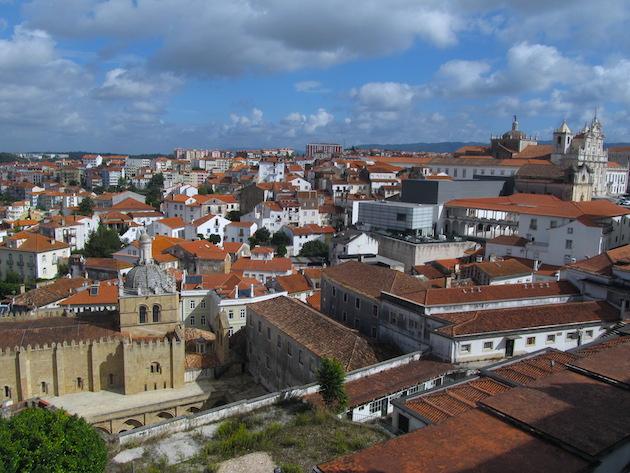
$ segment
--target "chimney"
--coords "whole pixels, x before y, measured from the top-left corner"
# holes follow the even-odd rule
[[[239,288],[237,283],[235,286],[235,298],[238,299],[239,297]]]
[[[533,271],[536,272],[539,270],[540,262],[539,260],[534,260]]]
[[[451,276],[447,276],[443,279],[445,279],[445,288],[451,288],[452,286],[452,278]]]
[[[250,297],[254,297],[255,293],[254,295],[254,285],[253,282],[250,286]]]
[[[496,260],[496,256],[495,254],[491,254],[489,258],[490,263],[491,262],[495,262]]]

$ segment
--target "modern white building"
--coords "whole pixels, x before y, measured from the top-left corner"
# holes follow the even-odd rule
[[[554,265],[563,265],[570,262],[594,256],[604,251],[630,242],[630,210],[605,200],[579,202],[563,201],[554,196],[533,194],[515,194],[510,196],[502,197],[471,199],[458,199],[447,202],[444,206],[442,225],[446,234],[470,238],[487,240],[486,255],[514,256],[537,260]]]

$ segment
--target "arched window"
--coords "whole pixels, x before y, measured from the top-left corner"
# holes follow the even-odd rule
[[[147,307],[145,306],[140,306],[139,311],[139,323],[142,324],[146,323],[147,321]]]
[[[150,366],[150,372],[153,373],[161,373],[161,367],[159,363],[157,362],[152,362]]]
[[[160,321],[161,309],[159,305],[153,305],[152,312],[152,319],[154,323],[156,323]]]

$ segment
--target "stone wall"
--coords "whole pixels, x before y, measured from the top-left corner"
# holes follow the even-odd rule
[[[109,389],[121,389],[127,394],[149,390],[181,387],[184,383],[185,359],[185,345],[183,341],[166,339],[148,342],[134,342],[118,339],[101,339],[93,341],[66,342],[32,347],[28,346],[0,351],[0,401],[10,399],[16,402],[34,397],[57,396],[84,391],[97,391]],[[151,363],[159,363],[161,370],[151,373]]]
[[[189,415],[166,420],[153,425],[135,428],[121,433],[114,438],[122,446],[137,442],[142,442],[155,437],[172,434],[185,431],[205,425],[222,421],[231,417],[246,414],[262,408],[268,407],[286,400],[297,399],[318,392],[319,386],[315,383],[289,388],[252,399],[239,401],[215,408]],[[348,373],[346,377],[346,382],[358,379],[419,360],[422,356],[422,352],[414,352]]]

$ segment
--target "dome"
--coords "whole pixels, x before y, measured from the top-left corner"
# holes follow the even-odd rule
[[[133,268],[127,273],[124,288],[126,292],[133,293],[139,295],[173,293],[175,290],[174,282],[171,276],[157,265],[152,263],[139,265]]]
[[[139,239],[140,243],[149,243],[151,242],[151,238],[147,233],[143,231],[141,234]]]

